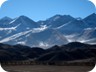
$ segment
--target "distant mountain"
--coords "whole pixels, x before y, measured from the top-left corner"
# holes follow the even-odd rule
[[[41,24],[50,26],[51,28],[55,28],[60,26],[71,21],[75,20],[76,19],[69,15],[56,15],[44,21],[40,21],[38,22],[41,26]]]
[[[66,35],[70,34],[68,35],[72,34],[81,33],[85,28],[89,28],[88,27],[83,21],[84,20],[76,20],[69,22],[58,27],[56,29],[64,34],[68,34]]]
[[[25,16],[21,16],[19,17],[18,17],[12,20],[9,19],[7,16],[7,18],[5,17],[2,19],[1,18],[1,22],[2,24],[2,20],[7,20],[9,21],[10,20],[10,22],[6,23],[6,21],[5,21],[6,25],[5,27],[1,27],[0,30],[0,34],[1,38],[0,36],[1,39],[5,39],[9,37],[14,36],[16,34],[17,35],[18,33],[18,37],[20,33],[21,34],[25,32],[25,33],[31,31],[32,31],[33,28],[35,28],[39,27],[38,24],[29,18]],[[14,39],[14,38],[13,37],[13,39]]]
[[[15,26],[20,25],[20,28],[23,30],[21,31],[26,30],[27,30],[31,28],[37,28],[38,26],[36,22],[27,17],[22,15],[22,16],[16,18],[8,24],[10,24],[10,26]]]
[[[16,18],[12,19],[8,17],[3,17],[5,18],[0,19],[0,43],[11,44],[11,45],[20,44],[26,45],[32,47],[40,47],[47,48],[51,47],[55,45],[61,45],[66,44],[70,42],[80,42],[90,44],[96,44],[96,22],[95,24],[96,20],[95,21],[96,17],[96,14],[94,13],[90,15],[83,19],[79,18],[73,18],[72,16],[68,15],[56,15],[44,21],[40,21],[36,22],[29,18],[25,16],[23,16],[23,15]]]
[[[53,46],[53,45],[57,45],[60,44],[58,45],[67,44],[68,43],[68,39],[67,41],[66,37],[63,36],[63,34],[61,34],[53,29],[46,29],[46,30],[39,32],[33,33],[33,30],[26,31],[19,33],[15,34],[0,41],[1,42],[3,42],[9,44],[20,44],[18,43],[23,44],[29,46],[37,47],[41,47],[45,48],[48,47],[46,48]]]
[[[91,44],[89,43],[94,44],[95,44],[96,38],[96,28],[87,28],[81,32],[82,33],[78,35],[78,40],[82,41],[83,42],[87,43]]]
[[[0,19],[0,27],[6,27],[9,23],[9,22],[13,20],[14,19],[12,19],[8,17],[3,17],[5,18]]]
[[[94,13],[92,14],[87,17],[83,19],[89,26],[90,27],[94,28],[95,26],[96,28],[96,14]]]

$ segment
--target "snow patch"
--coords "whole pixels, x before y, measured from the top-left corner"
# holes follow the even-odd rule
[[[17,44],[26,45],[26,42],[24,41],[20,41],[22,42],[17,42]]]
[[[9,41],[13,40],[17,38],[30,32],[32,32],[32,30],[28,30],[30,31],[21,32],[11,36],[4,39],[0,41],[0,43],[8,42]]]
[[[29,30],[30,28],[29,27],[25,28]]]
[[[33,31],[31,32],[36,33],[46,30],[48,28],[47,25],[41,25],[41,27],[39,28],[33,28]]]
[[[7,30],[16,30],[16,28],[21,24],[16,25],[18,26],[7,28],[0,28],[0,31]]]
[[[50,46],[48,44],[44,42],[40,42],[39,45],[39,47],[44,47],[42,48],[47,47]]]
[[[57,16],[52,20],[55,21],[61,17],[59,16]]]
[[[92,28],[85,28],[87,29],[83,29],[86,30],[92,30]]]
[[[14,23],[17,19],[16,17],[14,20],[9,23],[10,24]]]
[[[59,29],[71,23],[71,21],[69,22],[64,24],[56,28],[57,29]]]

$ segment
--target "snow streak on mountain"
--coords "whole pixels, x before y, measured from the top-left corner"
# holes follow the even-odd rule
[[[79,18],[75,18],[69,15],[56,15],[44,21],[40,21],[36,22],[29,18],[25,16],[21,16],[13,19],[8,17],[3,17],[5,18],[0,19],[0,43],[4,43],[13,45],[16,44],[21,44],[34,47],[41,47],[45,48],[48,47],[46,48],[56,45],[61,45],[66,44],[70,42],[79,42],[91,44],[96,44],[96,14],[94,13],[90,15],[83,19]]]

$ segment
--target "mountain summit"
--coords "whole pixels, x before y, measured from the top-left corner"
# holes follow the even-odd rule
[[[46,25],[51,26],[51,28],[55,28],[60,26],[64,24],[70,22],[68,21],[72,21],[76,19],[69,15],[56,15],[52,17],[47,19],[47,20],[39,22],[41,25],[42,23]]]
[[[94,13],[90,15],[83,20],[88,23],[89,27],[93,27],[91,28],[96,27],[96,14]]]

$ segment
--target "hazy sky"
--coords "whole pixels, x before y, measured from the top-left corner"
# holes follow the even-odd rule
[[[7,16],[12,18],[17,17],[21,15],[24,15],[29,17],[35,21],[42,20],[44,20],[56,14],[66,15],[70,15],[74,17],[81,17],[83,18],[95,12],[96,12],[95,7],[92,3],[87,0],[8,0],[8,1],[4,3],[0,9],[0,18],[5,17],[3,16]]]

